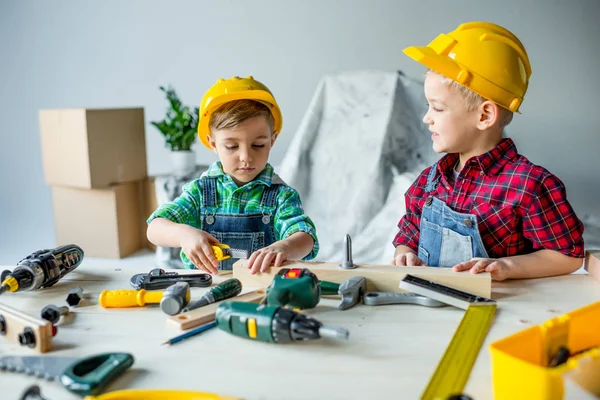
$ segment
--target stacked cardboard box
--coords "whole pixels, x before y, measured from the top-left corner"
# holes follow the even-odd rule
[[[143,108],[125,109],[73,109],[41,110],[39,114],[43,163],[45,182],[51,186],[57,246],[73,242],[83,248],[86,256],[105,258],[122,258],[149,245],[145,233],[145,220],[156,204],[152,181],[147,177],[144,112]]]

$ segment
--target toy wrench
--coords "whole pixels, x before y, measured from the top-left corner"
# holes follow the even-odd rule
[[[430,307],[441,307],[446,305],[446,304],[437,300],[413,293],[376,292],[366,292],[363,297],[363,303],[366,305],[373,306],[395,304],[415,304]]]

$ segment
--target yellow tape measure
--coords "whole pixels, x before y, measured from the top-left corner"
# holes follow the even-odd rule
[[[496,303],[487,305],[476,305],[468,307],[453,337],[421,398],[423,400],[446,400],[451,396],[461,394],[466,384],[481,347],[484,341],[496,311]]]

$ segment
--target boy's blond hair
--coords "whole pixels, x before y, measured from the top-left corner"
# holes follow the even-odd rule
[[[228,102],[220,106],[212,115],[209,124],[210,131],[234,128],[248,119],[255,117],[262,116],[266,118],[272,133],[273,133],[274,123],[273,115],[267,106],[257,101],[243,99],[245,100],[237,100]]]
[[[483,103],[487,99],[455,81],[440,74],[431,69],[427,71],[427,75],[431,73],[440,77],[442,83],[448,85],[452,88],[458,91],[458,92],[464,100],[468,111],[473,111]],[[499,107],[500,112],[498,116],[501,130],[502,129],[507,126],[513,119],[513,112],[512,112],[500,106]]]

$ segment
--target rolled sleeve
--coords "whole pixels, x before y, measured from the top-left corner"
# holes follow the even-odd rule
[[[195,181],[184,185],[181,195],[172,201],[159,206],[150,216],[147,220],[148,225],[154,218],[165,218],[176,223],[185,224],[201,229],[199,214],[200,206],[202,203],[202,191],[200,185],[200,181]]]
[[[313,222],[304,212],[299,195],[297,191],[285,185],[280,191],[278,195],[278,207],[275,215],[274,222],[275,233],[279,241],[282,240],[297,232],[304,232],[310,235],[314,241],[314,245],[311,253],[304,257],[303,260],[309,260],[313,259],[317,256],[319,248],[318,237],[317,239],[316,228]]]
[[[567,200],[564,184],[556,176],[548,175],[542,181],[538,195],[532,197],[533,201],[523,219],[523,232],[525,237],[533,243],[533,248],[537,250],[542,249],[554,250],[571,257],[580,258],[584,257],[583,225]]]
[[[418,245],[420,237],[420,219],[422,212],[422,206],[419,200],[423,198],[424,194],[422,190],[426,182],[429,169],[426,169],[409,188],[405,194],[405,205],[406,213],[398,223],[399,230],[392,242],[394,247],[401,245],[407,246],[416,253],[418,253]]]
[[[398,224],[399,231],[394,238],[392,243],[394,247],[401,245],[407,246],[416,253],[418,253],[418,244],[420,235],[420,231],[417,227],[419,222],[419,218],[413,214],[408,211],[401,219]]]

